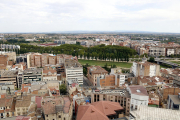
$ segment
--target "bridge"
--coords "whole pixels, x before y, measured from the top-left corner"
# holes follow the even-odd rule
[[[155,58],[155,62],[157,62],[157,64],[166,64],[172,66],[172,68],[176,68],[180,66],[179,65],[168,61],[162,60],[158,59],[160,58]]]

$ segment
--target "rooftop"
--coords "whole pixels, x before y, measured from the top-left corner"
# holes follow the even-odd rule
[[[65,67],[68,68],[75,68],[82,67],[82,66],[78,61],[71,59],[66,59],[65,62]]]
[[[138,85],[131,85],[133,86],[129,86],[129,88],[131,92],[131,94],[133,94],[145,96],[149,96],[146,89],[142,86]]]
[[[174,104],[179,105],[180,105],[180,98],[178,98],[178,95],[169,95],[170,99],[172,100]]]
[[[91,73],[95,74],[108,73],[108,71],[107,71],[103,68],[99,66],[90,66],[92,67],[87,67],[87,68]]]

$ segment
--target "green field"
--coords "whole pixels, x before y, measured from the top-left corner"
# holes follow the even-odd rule
[[[104,67],[104,66],[107,62],[108,65],[113,65],[114,64],[118,67],[126,68],[130,68],[132,65],[132,63],[122,62],[115,62],[103,61],[89,60],[84,60],[80,59],[78,60],[80,64],[81,63],[83,65],[85,65],[87,63],[90,65],[96,65]]]
[[[176,64],[180,64],[180,61],[171,61],[173,60],[170,61],[168,61]]]

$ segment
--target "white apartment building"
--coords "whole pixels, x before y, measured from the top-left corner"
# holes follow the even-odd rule
[[[167,48],[167,56],[174,55],[175,54],[175,50],[172,48]]]
[[[131,69],[133,74],[135,77],[142,76],[150,76],[151,77],[156,76],[160,76],[160,65],[154,63],[146,62],[133,62],[133,65]]]
[[[1,44],[0,47],[2,50],[6,50],[4,49],[8,50],[9,49],[10,50],[15,49],[19,49],[20,51],[20,46],[18,45],[13,45],[5,44]]]
[[[65,62],[65,67],[66,79],[67,81],[71,81],[79,83],[79,85],[83,85],[83,67],[82,66],[78,61],[70,59],[66,59]]]
[[[133,86],[128,86],[127,89],[129,92],[131,96],[131,109],[137,109],[140,105],[144,105],[148,106],[149,98],[149,96],[146,89],[142,86],[138,85],[131,85]]]

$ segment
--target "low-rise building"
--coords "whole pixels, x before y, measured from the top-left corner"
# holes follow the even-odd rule
[[[42,99],[42,109],[44,120],[71,120],[72,118],[72,112],[73,108],[72,107],[72,103],[68,97],[57,97],[53,98],[48,98]]]
[[[27,115],[29,106],[30,106],[31,102],[31,96],[29,95],[25,96],[23,96],[19,98],[16,98],[15,111],[15,116],[26,115]]]
[[[149,98],[149,96],[146,89],[142,86],[138,85],[131,85],[133,86],[128,86],[127,89],[129,91],[131,98],[131,110],[137,109],[139,107],[137,106],[144,105],[148,106]]]

